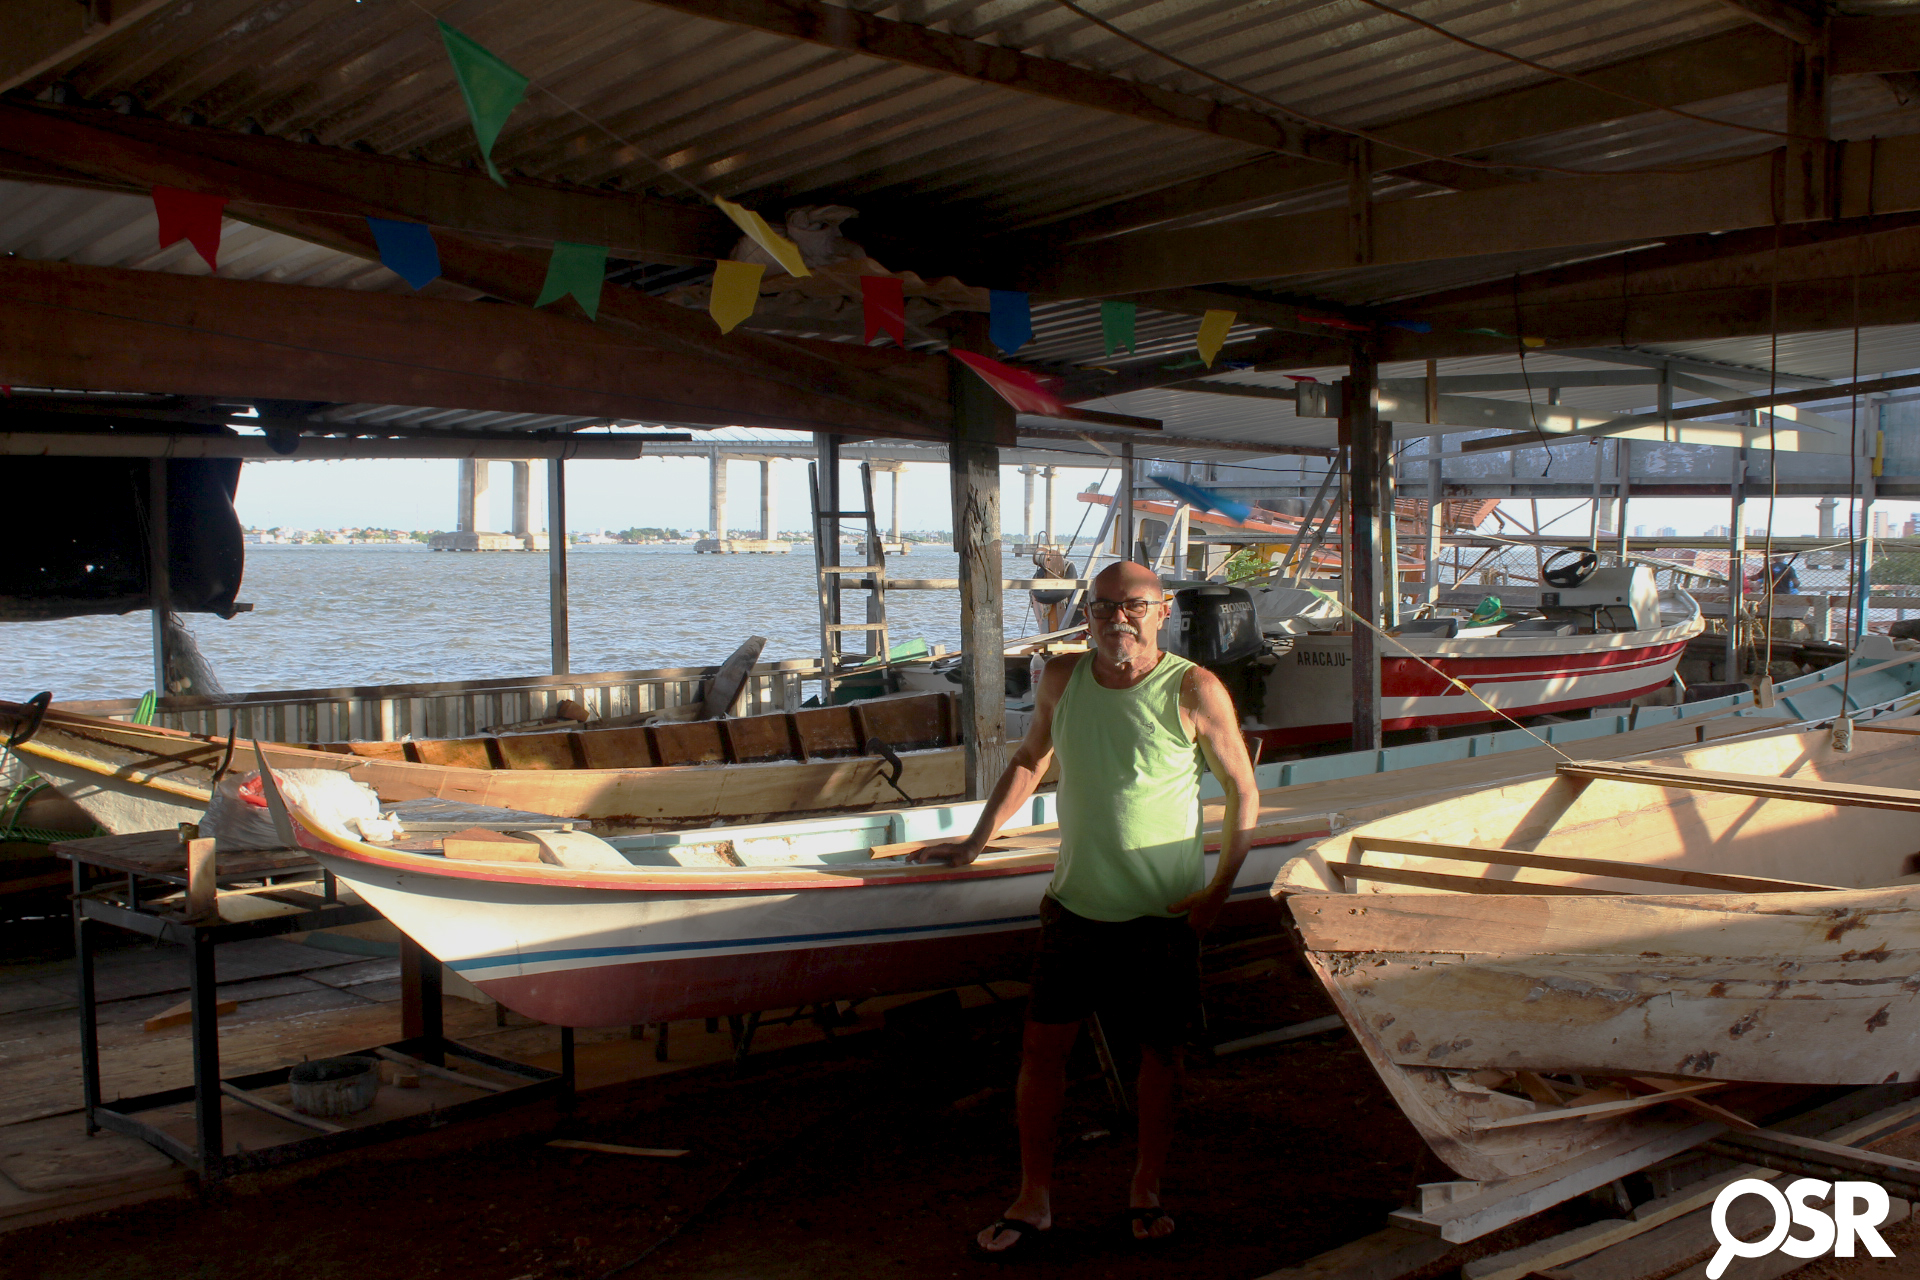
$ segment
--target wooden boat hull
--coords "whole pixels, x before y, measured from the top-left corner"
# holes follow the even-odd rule
[[[320,862],[439,959],[510,1009],[551,1024],[600,1027],[740,1013],[1027,976],[1038,928],[1038,907],[1052,868],[1052,857],[985,858],[968,868],[877,866],[635,869],[587,876],[548,866],[508,869],[384,851],[336,837],[312,843]],[[1255,848],[1236,883],[1228,920],[1279,920],[1268,891],[1292,844]]]
[[[1598,1076],[1850,1086],[1920,1079],[1920,885],[1905,884],[1919,840],[1909,813],[1557,775],[1530,779],[1376,819],[1314,844],[1276,880],[1313,969],[1398,1104],[1440,1157],[1467,1179],[1522,1177],[1684,1117],[1667,1106],[1603,1121],[1555,1117],[1537,1104],[1476,1086],[1470,1072],[1559,1072]],[[1835,753],[1826,730],[1736,737],[1660,760],[1683,768],[1905,788],[1920,782],[1920,750],[1912,737],[1859,731],[1852,753]],[[1650,892],[1639,868],[1837,886],[1829,892]],[[1475,862],[1461,847],[1609,860],[1621,870],[1612,875]],[[1446,857],[1420,854],[1421,847],[1454,847]]]
[[[631,768],[488,768],[375,758],[273,743],[265,748],[275,768],[319,768],[349,771],[390,803],[434,797],[592,822],[600,829],[641,831],[850,811],[898,803],[901,795],[888,782],[892,765],[878,757],[854,754],[823,759]],[[204,816],[214,775],[229,750],[225,740],[50,711],[35,737],[15,748],[30,767],[53,782],[112,833],[161,829]],[[964,791],[964,751],[959,747],[901,751],[900,790],[920,801],[958,798]],[[245,771],[251,751],[242,743],[238,767]]]

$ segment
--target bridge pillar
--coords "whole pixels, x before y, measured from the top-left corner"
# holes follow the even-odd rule
[[[488,518],[489,461],[485,459],[463,459],[460,463],[457,497],[456,528],[459,533],[480,533],[480,522]]]
[[[772,541],[777,535],[775,515],[776,501],[773,486],[772,459],[762,458],[759,463],[760,475],[760,505],[759,538],[763,541]]]
[[[716,449],[710,452],[710,504],[709,521],[714,539],[724,541],[727,537],[727,456]]]
[[[513,535],[524,537],[530,533],[530,503],[531,461],[512,461],[512,522],[510,531]]]

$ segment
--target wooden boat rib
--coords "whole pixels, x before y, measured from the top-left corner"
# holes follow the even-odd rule
[[[1529,1099],[1515,1082],[1552,1074],[1626,1082],[1654,1079],[1811,1085],[1861,1085],[1920,1080],[1920,847],[1908,811],[1920,804],[1920,746],[1907,734],[1860,733],[1842,754],[1824,730],[1740,737],[1633,764],[1581,765],[1375,819],[1315,843],[1281,872],[1273,893],[1287,904],[1309,962],[1398,1104],[1440,1157],[1467,1179],[1529,1176],[1633,1134],[1698,1121],[1663,1100],[1596,1116]]]
[[[408,743],[335,743],[324,750],[276,743],[265,748],[274,767],[347,770],[390,803],[435,797],[584,821],[612,830],[650,830],[861,809],[911,798],[928,801],[957,797],[965,790],[954,695],[928,694],[728,720]],[[203,816],[216,773],[233,750],[227,740],[49,710],[35,735],[14,749],[31,768],[54,783],[111,832],[163,829]],[[874,737],[888,745],[901,765],[894,789],[892,762],[865,749]],[[18,710],[0,707],[0,725],[18,723]],[[243,745],[237,755],[243,772],[251,752]]]

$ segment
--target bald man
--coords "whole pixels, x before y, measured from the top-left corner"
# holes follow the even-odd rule
[[[1138,1154],[1129,1191],[1130,1234],[1142,1242],[1170,1237],[1175,1222],[1161,1206],[1160,1180],[1172,1135],[1174,1092],[1181,1052],[1199,1007],[1198,941],[1224,906],[1243,861],[1259,803],[1253,773],[1230,697],[1214,674],[1160,648],[1156,639],[1169,611],[1158,575],[1138,564],[1119,562],[1095,577],[1088,609],[1091,652],[1050,660],[1044,672],[1030,725],[968,840],[921,849],[913,860],[969,864],[1030,797],[1056,755],[1061,840],[1056,868],[1041,906],[1041,941],[1033,975],[1017,1092],[1022,1168],[1021,1190],[1001,1218],[976,1237],[979,1250],[1000,1255],[1031,1249],[1052,1226],[1052,1168],[1069,1054],[1081,1022],[1097,1009],[1115,1033],[1131,1033],[1143,1046],[1137,1088]],[[1200,830],[1199,784],[1203,759],[1224,788],[1226,808],[1221,855],[1212,878],[1206,877]]]

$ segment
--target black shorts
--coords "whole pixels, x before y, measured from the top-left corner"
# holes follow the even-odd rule
[[[1028,1018],[1039,1023],[1076,1023],[1098,1011],[1109,1035],[1160,1048],[1184,1045],[1197,1025],[1200,1004],[1199,940],[1185,918],[1146,916],[1119,922],[1098,921],[1076,915],[1048,894],[1040,904],[1041,936],[1032,976]]]

